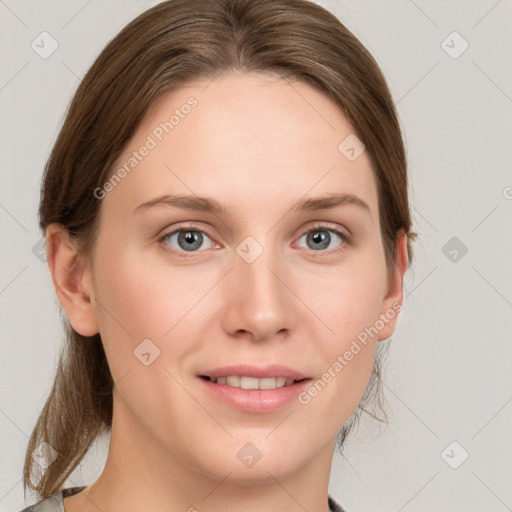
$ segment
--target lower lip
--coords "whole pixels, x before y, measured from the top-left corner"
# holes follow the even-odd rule
[[[273,411],[282,407],[297,399],[297,395],[307,387],[310,383],[311,379],[307,379],[279,388],[262,390],[258,389],[251,389],[247,390],[213,382],[209,380],[198,377],[200,381],[204,384],[209,391],[222,400],[230,405],[247,412],[266,412]]]

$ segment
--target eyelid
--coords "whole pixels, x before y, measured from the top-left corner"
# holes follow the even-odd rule
[[[189,230],[198,231],[204,233],[213,239],[208,230],[208,229],[201,225],[197,224],[193,221],[186,221],[182,223],[173,224],[172,229],[165,228],[159,232],[157,236],[160,241],[168,237],[178,231],[184,230]]]
[[[302,236],[308,232],[314,230],[328,230],[336,232],[340,234],[347,242],[351,242],[353,237],[351,232],[346,228],[341,227],[337,224],[331,223],[327,221],[314,221],[313,225],[308,227],[301,235]]]

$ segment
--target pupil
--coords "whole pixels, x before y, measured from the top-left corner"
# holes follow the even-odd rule
[[[178,236],[180,245],[183,249],[188,251],[196,249],[200,247],[202,242],[202,236],[199,232],[195,231],[184,231]],[[184,242],[184,246],[180,243]]]
[[[313,233],[311,237],[311,238],[315,244],[321,244],[321,246],[319,247],[312,247],[313,250],[317,250],[326,248],[329,244],[330,240],[330,236],[328,232],[324,230],[320,231],[311,232]]]

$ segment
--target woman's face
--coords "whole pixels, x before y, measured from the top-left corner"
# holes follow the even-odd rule
[[[368,383],[374,361],[377,342],[392,335],[401,301],[401,280],[388,282],[379,223],[377,190],[368,155],[361,146],[345,116],[328,97],[305,83],[286,81],[275,75],[245,73],[199,81],[165,96],[153,106],[115,166],[116,177],[95,193],[101,202],[100,228],[90,267],[85,271],[83,287],[92,294],[91,322],[101,334],[114,382],[114,418],[112,442],[129,449],[130,456],[139,463],[149,454],[153,470],[168,461],[219,478],[243,482],[281,478],[317,461],[331,459],[336,434],[354,411]],[[253,376],[250,369],[221,370],[229,365],[249,365],[257,372],[278,364],[289,368],[270,368],[270,376],[283,377],[289,371],[311,380],[271,391],[235,389],[236,377],[226,384],[209,382],[203,377],[211,374]],[[275,382],[241,379],[244,386],[272,386]],[[348,195],[351,199],[339,200],[339,195]],[[329,196],[331,201],[315,201]]]

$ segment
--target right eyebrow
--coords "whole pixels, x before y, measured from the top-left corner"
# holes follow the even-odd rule
[[[160,206],[175,207],[185,209],[218,214],[222,215],[226,213],[226,209],[218,202],[212,198],[202,197],[191,195],[163,195],[137,206],[133,211],[135,213],[142,212],[154,207]]]

